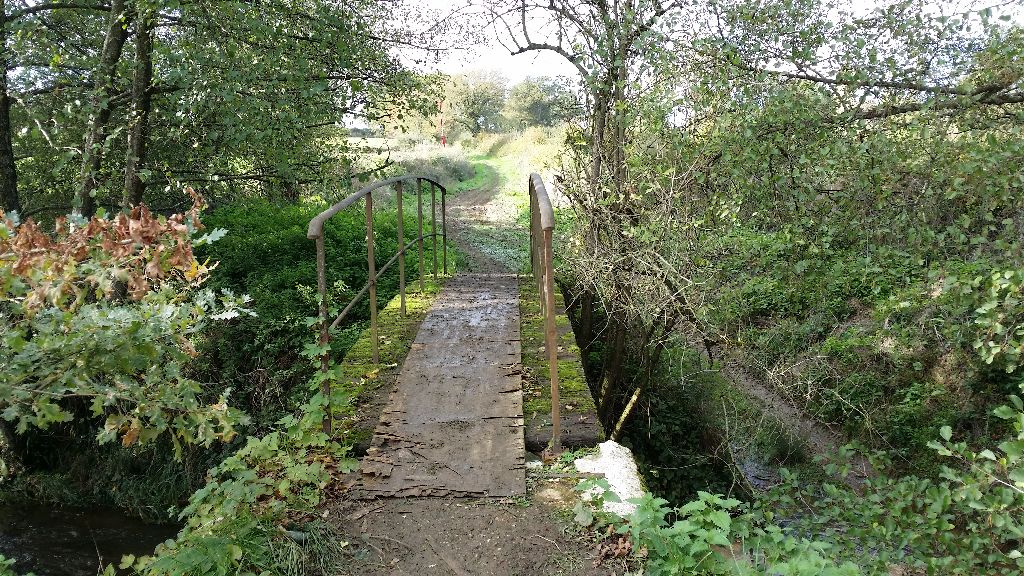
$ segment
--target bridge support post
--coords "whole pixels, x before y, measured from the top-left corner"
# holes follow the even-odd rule
[[[433,268],[433,277],[436,282],[438,272],[437,251],[437,229],[436,225],[437,221],[436,212],[436,187],[433,182],[430,183],[431,197],[431,220],[432,242]]]
[[[421,294],[425,292],[425,266],[424,253],[423,230],[423,217],[422,194],[422,179],[416,179],[417,210],[418,238],[419,272],[420,274],[420,290]]]
[[[448,276],[447,253],[447,235],[446,212],[446,189],[442,187],[441,194],[441,205],[442,227],[442,253],[443,271],[444,275]]]

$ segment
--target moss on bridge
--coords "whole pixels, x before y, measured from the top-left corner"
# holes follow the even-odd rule
[[[546,448],[551,436],[551,403],[548,359],[545,344],[544,321],[538,289],[533,276],[519,276],[525,428],[526,448],[536,453]],[[566,314],[563,296],[557,289],[555,294],[556,322],[558,341],[558,367],[563,447],[570,449],[593,446],[603,440],[603,432],[598,419],[594,402],[584,372],[574,334]]]
[[[356,394],[354,413],[340,422],[340,427],[356,447],[356,453],[361,454],[368,446],[381,412],[386,404],[402,365],[421,324],[440,292],[444,281],[439,279],[436,283],[428,280],[425,292],[412,291],[407,294],[407,316],[401,317],[397,295],[378,314],[380,362],[372,362],[372,338],[367,328],[345,356],[341,364],[342,383],[352,387]],[[521,276],[519,280],[525,429],[526,448],[538,453],[549,443],[551,432],[551,405],[547,357],[544,339],[544,321],[536,284],[531,276]],[[562,295],[556,292],[560,397],[563,433],[561,442],[566,449],[594,446],[604,438],[580,359],[580,353],[567,317]]]

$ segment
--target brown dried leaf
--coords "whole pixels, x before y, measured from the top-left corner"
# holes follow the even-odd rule
[[[137,422],[133,422],[132,426],[127,430],[122,438],[122,444],[124,447],[128,447],[134,444],[138,440],[141,430]]]

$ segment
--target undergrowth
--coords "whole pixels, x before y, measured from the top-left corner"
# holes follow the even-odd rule
[[[1018,395],[1010,395],[1010,403],[997,408],[992,415],[1013,429],[994,447],[969,447],[965,441],[953,441],[953,429],[944,426],[929,446],[946,464],[939,479],[911,475],[889,476],[885,455],[869,455],[877,474],[856,488],[829,482],[805,484],[797,475],[783,470],[783,482],[750,504],[701,490],[694,499],[676,507],[649,493],[631,501],[637,508],[627,519],[604,512],[597,514],[599,526],[609,524],[631,541],[631,549],[646,562],[645,574],[736,575],[890,575],[894,573],[952,574],[956,575],[997,574],[1008,576],[1024,574],[1024,556],[1020,549],[1024,536],[1024,404]],[[617,498],[603,481],[584,481],[578,489],[585,491],[600,486],[602,496],[592,503],[600,511],[604,500]],[[845,476],[842,466],[826,464],[829,474]]]

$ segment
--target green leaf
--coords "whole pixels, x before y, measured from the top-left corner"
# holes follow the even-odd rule
[[[707,518],[713,523],[724,531],[728,531],[731,524],[731,516],[725,511],[716,510],[707,513]]]

